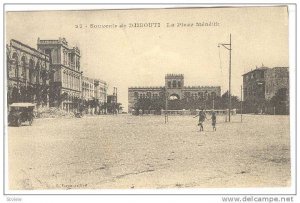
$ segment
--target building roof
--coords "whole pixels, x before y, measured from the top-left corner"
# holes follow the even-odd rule
[[[138,87],[139,86],[135,87],[130,87],[127,89],[161,89],[165,87],[161,86],[144,86]]]
[[[243,74],[242,76],[243,76],[256,71],[268,70],[270,68],[266,67],[263,66],[252,70],[248,72]]]
[[[44,55],[42,56],[46,58],[49,60],[49,56],[38,50],[17,40],[13,39],[11,39],[10,42],[10,46],[17,47],[23,47],[28,49],[33,52],[32,54]]]
[[[165,76],[166,80],[168,78],[184,78],[184,74],[166,74]]]

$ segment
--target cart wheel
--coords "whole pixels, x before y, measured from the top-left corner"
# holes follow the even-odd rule
[[[18,128],[19,127],[20,127],[22,122],[20,118],[18,119],[17,120],[16,124]]]

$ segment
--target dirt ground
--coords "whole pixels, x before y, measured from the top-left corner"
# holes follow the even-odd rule
[[[165,125],[163,116],[133,116],[129,115],[109,116],[100,116],[65,119],[36,119],[32,126],[8,127],[9,189],[94,189],[111,188],[116,189],[139,188],[196,188],[219,187],[277,187],[290,185],[290,149],[289,116],[244,115],[243,123],[240,123],[240,116],[234,116],[231,123],[225,123],[223,118],[218,117],[217,132],[213,131],[209,120],[205,122],[204,132],[198,132],[197,119],[190,116],[169,116],[169,122]]]

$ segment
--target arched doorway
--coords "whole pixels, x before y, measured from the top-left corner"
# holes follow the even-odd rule
[[[179,100],[180,100],[180,99],[179,95],[174,93],[175,94],[171,94],[169,98],[170,101]]]
[[[174,93],[175,94],[172,94],[169,96],[168,107],[169,110],[178,110],[182,109],[181,104],[180,96],[179,95]]]

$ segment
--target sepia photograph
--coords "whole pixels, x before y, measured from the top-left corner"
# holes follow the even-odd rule
[[[184,189],[239,188],[290,188],[293,184],[291,149],[290,108],[291,104],[290,73],[296,71],[294,66],[290,71],[289,54],[289,7],[285,5],[265,6],[228,6],[120,9],[28,10],[5,11],[4,96],[4,110],[7,168],[6,175],[7,191],[51,191],[117,189],[134,192],[143,189],[159,190],[164,189]]]

